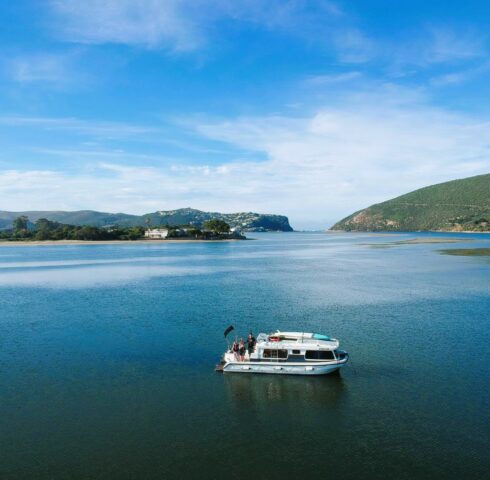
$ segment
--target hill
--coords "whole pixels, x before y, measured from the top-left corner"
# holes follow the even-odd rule
[[[293,231],[286,216],[247,212],[227,214],[216,212],[205,212],[189,208],[167,211],[159,211],[138,216],[122,213],[107,213],[88,210],[74,211],[28,211],[18,212],[0,211],[0,229],[7,229],[12,227],[12,223],[15,218],[21,215],[27,216],[32,224],[42,217],[51,221],[73,225],[88,225],[96,227],[106,227],[117,225],[123,227],[144,226],[149,225],[154,226],[171,225],[194,225],[200,227],[206,220],[217,219],[225,221],[232,227],[238,227],[244,231]]]
[[[355,231],[490,231],[490,174],[486,174],[447,182],[426,187],[378,204],[356,212],[343,219],[334,225],[330,230]]]

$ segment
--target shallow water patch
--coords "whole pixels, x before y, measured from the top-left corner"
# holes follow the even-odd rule
[[[464,256],[490,256],[490,248],[470,248],[462,249],[458,248],[458,249],[452,248],[454,249],[444,249],[438,250],[438,252],[445,255]]]

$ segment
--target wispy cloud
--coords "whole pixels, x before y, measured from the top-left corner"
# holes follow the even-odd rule
[[[403,38],[387,47],[387,54],[391,61],[392,66],[395,70],[409,66],[420,68],[426,68],[444,65],[459,65],[484,59],[487,53],[485,38],[482,34],[472,29],[452,28],[448,26],[427,26],[411,32],[405,32]]]
[[[14,55],[7,58],[2,62],[8,77],[20,84],[42,84],[51,85],[57,87],[65,87],[77,84],[86,83],[89,79],[88,73],[83,72],[77,67],[77,63],[80,56],[78,52],[74,52],[58,54],[41,52],[37,53]]]
[[[373,59],[379,54],[379,49],[372,38],[369,37],[358,28],[347,27],[347,28],[340,29],[333,34],[333,43],[335,46],[341,61],[354,64],[364,63]]]
[[[349,72],[340,73],[336,74],[326,74],[312,75],[306,78],[306,82],[308,85],[317,86],[329,85],[342,83],[349,82],[353,80],[358,79],[362,76],[361,72],[355,71],[351,71]]]
[[[476,29],[447,25],[415,25],[409,30],[404,30],[389,38],[376,38],[368,33],[360,21],[333,2],[322,0],[305,1],[301,0],[197,0],[190,2],[179,0],[103,0],[86,0],[82,2],[75,0],[49,0],[53,17],[53,32],[64,40],[85,44],[101,44],[110,43],[154,49],[165,49],[176,52],[194,51],[221,41],[226,29],[217,28],[224,22],[228,24],[253,24],[262,29],[295,37],[316,48],[331,52],[340,62],[347,64],[364,64],[370,62],[377,62],[388,67],[392,75],[405,75],[409,66],[419,69],[442,64],[454,64],[474,61],[486,55],[486,37]],[[36,76],[25,66],[19,68],[18,76]],[[39,72],[41,76],[44,67],[40,66]],[[49,72],[49,61],[45,67]]]
[[[210,0],[207,5],[215,12],[217,17],[223,17],[242,22],[254,23],[271,30],[280,30],[304,37],[310,37],[310,40],[317,40],[337,24],[350,21],[338,4],[327,0]]]
[[[490,69],[490,63],[486,61],[475,67],[465,68],[445,73],[434,75],[430,80],[431,84],[436,87],[453,86],[458,85],[471,80],[485,74],[487,74]]]
[[[111,158],[114,162],[159,164],[180,161],[193,163],[208,157],[216,162],[223,158],[229,158],[231,153],[240,157],[244,153],[238,149],[202,138],[197,138],[194,132],[189,132],[177,121],[170,119],[162,119],[156,114],[144,123],[138,123],[84,119],[72,117],[50,117],[0,114],[0,129],[17,139],[15,145],[17,151],[20,143],[23,153],[30,158],[35,155],[39,162],[56,160],[83,163]],[[4,142],[4,150],[9,142]]]
[[[222,163],[186,163],[168,160],[163,166],[145,166],[143,158],[133,159],[138,165],[120,164],[115,157],[96,155],[90,159],[91,169],[86,167],[76,174],[59,171],[30,171],[12,170],[0,173],[0,195],[4,198],[3,209],[51,208],[90,208],[141,213],[146,211],[190,205],[198,208],[229,211],[248,210],[267,211],[288,214],[295,226],[320,228],[355,210],[422,186],[455,178],[484,173],[490,171],[490,123],[433,107],[416,93],[393,88],[380,91],[343,97],[334,105],[319,107],[309,116],[281,116],[241,117],[220,121],[188,121],[187,127],[194,130],[196,134],[248,152],[241,160],[232,158]],[[256,161],[257,152],[264,156],[264,161]]]
[[[365,60],[371,48],[371,41],[360,31],[349,25],[349,20],[336,3],[326,0],[198,0],[191,2],[179,0],[140,0],[136,2],[132,0],[86,0],[82,2],[75,0],[50,0],[51,9],[54,14],[53,32],[64,40],[87,44],[114,43],[153,49],[164,48],[174,51],[192,51],[203,47],[214,40],[220,29],[215,26],[224,21],[255,25],[266,30],[282,32],[300,38],[321,48],[337,48],[343,60],[356,63]]]
[[[201,32],[196,24],[183,13],[183,2],[176,0],[167,0],[163,2],[156,0],[143,0],[136,2],[129,0],[88,0],[81,2],[74,0],[51,0],[51,6],[58,20],[56,27],[62,37],[70,41],[89,44],[116,43],[149,47],[170,46],[178,50],[186,50],[193,49],[202,42]]]
[[[466,60],[481,57],[485,54],[484,38],[479,34],[471,30],[456,31],[448,28],[434,27],[428,29],[430,39],[429,44],[429,48],[425,51],[424,60],[431,63],[441,63]]]
[[[44,130],[51,130],[68,131],[83,135],[89,135],[97,137],[114,138],[122,138],[135,137],[143,135],[156,133],[158,129],[151,126],[146,126],[122,122],[112,122],[92,120],[86,120],[70,117],[43,117],[12,115],[4,115],[0,117],[0,125],[11,127],[35,127]]]
[[[402,101],[404,96],[417,97],[410,92],[388,90],[385,94],[367,95],[342,99],[342,106],[321,108],[314,115],[304,118],[267,117],[261,118],[239,118],[235,121],[195,126],[202,134],[249,149],[258,149],[266,153],[268,161],[256,168],[268,171],[260,176],[270,180],[269,189],[278,200],[277,205],[288,204],[294,216],[310,211],[325,218],[332,218],[338,212],[344,213],[431,183],[490,171],[489,124],[432,107],[421,100],[416,103]]]

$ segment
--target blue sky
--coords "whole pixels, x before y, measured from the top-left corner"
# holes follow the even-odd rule
[[[324,228],[352,211],[426,185],[490,171],[490,75],[489,2],[414,1],[218,0],[52,0],[38,1],[18,0],[0,5],[2,51],[0,55],[0,209],[91,209],[140,213],[190,206],[204,210],[285,213],[295,228]]]

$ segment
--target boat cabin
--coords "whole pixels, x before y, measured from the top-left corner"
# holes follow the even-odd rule
[[[323,335],[298,332],[276,332],[269,335],[262,333],[257,336],[257,340],[255,348],[249,358],[247,354],[246,359],[250,361],[271,361],[294,362],[313,362],[335,360],[341,359],[341,351],[338,350],[339,344],[338,340]]]

